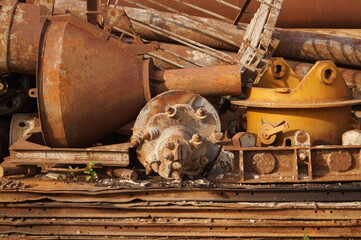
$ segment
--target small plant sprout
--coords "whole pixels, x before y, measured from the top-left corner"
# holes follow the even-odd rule
[[[84,173],[87,174],[86,179],[87,181],[93,178],[93,179],[97,179],[98,177],[96,172],[93,168],[97,163],[97,161],[95,160],[93,161],[88,163],[87,168],[86,166],[86,170],[84,170]]]

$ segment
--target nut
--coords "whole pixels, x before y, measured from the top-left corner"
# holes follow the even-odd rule
[[[196,116],[200,119],[202,119],[206,118],[207,114],[207,110],[203,107],[199,107],[201,108],[198,108],[196,112]]]
[[[182,165],[179,161],[176,161],[172,163],[172,167],[174,170],[178,170],[181,169]]]

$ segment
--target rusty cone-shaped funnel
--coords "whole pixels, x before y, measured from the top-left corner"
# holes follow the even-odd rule
[[[143,82],[149,80],[149,62],[126,51],[123,44],[113,38],[109,38],[109,34],[86,22],[80,20],[70,15],[52,16],[46,23],[44,28],[40,46],[37,78],[39,111],[45,143],[49,146],[56,147],[82,147],[87,146],[110,134],[116,129],[124,125],[134,119],[146,102]]]

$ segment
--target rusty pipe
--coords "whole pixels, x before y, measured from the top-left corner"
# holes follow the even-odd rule
[[[343,68],[338,68],[338,69],[346,83],[349,85],[356,85],[359,89],[361,86],[361,70],[357,69]],[[287,62],[290,66],[297,74],[298,76],[302,78],[306,76],[306,75],[313,66],[313,64],[309,63],[296,61],[292,60],[287,60]]]
[[[152,88],[155,94],[156,95],[169,90],[185,90],[207,96],[241,95],[241,75],[239,65],[226,65],[224,66],[217,66],[202,68],[174,69],[153,71],[150,75]]]
[[[275,53],[276,56],[298,59],[317,61],[318,60],[331,60],[338,64],[357,66],[361,67],[361,39],[336,36],[332,35],[308,32],[294,31],[282,29],[275,29],[274,37],[280,40],[279,45]],[[229,50],[238,50],[237,47],[228,44],[221,40],[203,33],[198,29],[205,26],[195,21],[186,18],[180,15],[176,14],[155,12],[143,9],[124,7],[123,9],[126,11],[132,22],[141,22],[147,25],[152,25],[166,29],[177,34],[214,48]],[[245,28],[245,25],[239,24],[238,27],[228,23],[218,20],[198,17],[199,21],[208,22],[212,25],[218,26],[228,33],[227,35],[234,41],[239,41],[243,38],[244,30],[239,28]],[[147,39],[154,39],[162,41],[172,41],[172,40],[153,32],[139,24],[134,24],[133,27],[138,34]],[[127,28],[120,22],[115,25],[119,28]],[[179,21],[187,22],[187,25],[180,25],[175,23]],[[223,34],[220,31],[214,33]]]
[[[1,166],[0,169],[0,178],[3,177],[22,174],[29,176],[32,176],[36,174],[38,172],[36,166],[19,166],[13,165],[11,166]]]
[[[38,5],[35,5],[20,3],[14,0],[3,1],[0,2],[2,6],[0,10],[0,72],[16,72],[30,74],[35,74],[38,57],[38,48],[40,36],[42,30],[43,22],[40,18],[40,9]]]

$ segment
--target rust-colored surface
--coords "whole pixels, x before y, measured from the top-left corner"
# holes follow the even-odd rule
[[[239,95],[241,94],[241,78],[240,67],[237,65],[228,65],[226,66],[217,66],[205,68],[193,68],[183,69],[163,70],[153,71],[150,77],[152,81],[152,86],[156,95],[169,90],[184,90],[207,96]]]
[[[38,46],[43,23],[40,18],[40,10],[39,6],[35,5],[20,3],[16,3],[16,1],[2,1],[3,5],[1,11],[1,24],[0,37],[2,40],[0,45],[1,59],[1,63],[0,70],[4,72],[16,72],[32,74],[36,73],[36,66],[38,58]],[[8,12],[7,9],[11,9]]]
[[[89,239],[101,237],[105,235],[115,236],[152,237],[208,237],[277,237],[282,236],[286,238],[295,237],[301,238],[306,234],[310,237],[359,237],[360,201],[359,184],[336,184],[307,186],[302,184],[286,184],[276,187],[269,185],[257,186],[243,185],[241,189],[238,185],[224,185],[219,188],[210,185],[206,182],[186,181],[184,187],[163,182],[158,179],[150,179],[146,187],[139,182],[129,183],[122,181],[99,180],[95,183],[83,183],[55,181],[40,178],[36,179],[22,179],[12,180],[0,179],[1,198],[0,203],[0,211],[1,217],[0,234],[19,234],[39,236],[53,235],[64,238],[75,238],[82,237]]]
[[[361,65],[361,38],[350,38],[331,35],[306,32],[280,30],[275,32],[275,38],[280,39],[280,43],[274,54],[276,56],[281,56],[287,58],[310,60],[330,60],[338,64],[348,65],[360,67]]]
[[[219,151],[219,146],[217,145],[223,137],[221,131],[221,125],[219,117],[215,108],[204,98],[197,94],[185,91],[169,91],[161,94],[149,101],[139,114],[135,122],[131,139],[131,147],[137,147],[137,156],[139,160],[144,166],[147,174],[154,171],[164,178],[181,180],[183,176],[196,176],[202,173],[204,168],[215,160]]]
[[[358,88],[360,88],[361,84],[361,70],[359,69],[345,68],[339,67],[338,69],[343,78],[348,85],[354,85]],[[308,73],[311,68],[312,68],[313,64],[305,62],[294,61],[292,60],[287,60],[287,62],[290,66],[297,74],[299,76],[302,78]]]
[[[233,152],[232,158],[219,158],[208,175],[209,180],[224,182],[259,183],[284,182],[303,182],[360,181],[360,158],[358,146],[324,146],[312,147],[306,146],[269,148],[265,147],[259,148],[237,148],[227,144],[224,149]]]
[[[140,58],[126,52],[115,39],[101,39],[102,31],[94,26],[77,20],[69,16],[54,18],[48,24],[41,46],[42,57],[40,57],[38,78],[40,118],[46,144],[55,147],[80,147],[87,146],[104,137],[134,119],[145,103],[145,94],[143,88],[143,79],[148,77],[147,69],[143,73],[143,65],[149,64]]]
[[[308,32],[294,31],[290,31],[282,29],[275,29],[274,38],[281,40],[275,54],[276,56],[280,56],[288,58],[312,60],[333,60],[335,63],[356,66],[361,66],[360,57],[361,52],[360,45],[360,39],[343,37],[331,35]],[[176,14],[170,14],[150,12],[149,10],[133,8],[124,8],[132,22],[141,22],[144,24],[165,28],[170,31],[198,42],[216,48],[237,50],[238,46],[231,46],[218,38],[207,35],[198,28],[192,25],[177,25],[172,18],[178,19],[178,21],[185,21],[184,17]],[[244,25],[239,29],[235,26],[219,20],[211,19],[206,19],[198,18],[202,21],[205,21],[220,27],[227,35],[230,39],[243,39],[244,29]],[[165,38],[161,34],[157,34],[146,28],[140,24],[133,24],[135,31],[143,37],[150,39],[169,40],[169,38]],[[126,26],[117,26],[121,28],[126,28]],[[219,30],[218,34],[222,34]]]

